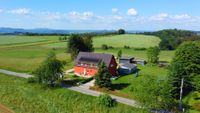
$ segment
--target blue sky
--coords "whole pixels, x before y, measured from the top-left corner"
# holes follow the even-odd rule
[[[0,0],[0,27],[30,28],[42,28],[65,29],[116,29],[123,28],[127,30],[156,30],[172,28],[184,29],[193,30],[200,30],[200,6],[199,8],[200,0],[161,0],[110,0],[60,0]]]

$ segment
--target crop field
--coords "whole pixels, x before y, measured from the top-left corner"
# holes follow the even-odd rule
[[[94,46],[95,48],[99,48],[103,45],[101,44],[107,44],[105,45],[116,47],[120,47],[129,46],[133,48],[147,48],[153,46],[158,46],[158,45],[160,41],[161,40],[157,37],[153,36],[139,35],[134,35],[127,34],[123,35],[119,35],[111,36],[106,36],[94,37],[93,43],[94,41]]]
[[[132,113],[130,112],[139,113],[147,113],[147,111],[146,111],[125,105],[119,104],[111,108],[109,108],[102,106],[98,104],[95,97],[85,95],[72,91],[62,88],[56,88],[52,89],[44,88],[39,85],[35,84],[29,84],[25,79],[8,76],[4,75],[0,73],[0,102],[17,113]]]

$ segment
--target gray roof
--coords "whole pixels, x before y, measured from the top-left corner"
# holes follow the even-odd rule
[[[123,67],[126,68],[132,69],[138,67],[136,65],[129,63],[123,63],[125,64],[120,64],[120,67],[123,68]]]
[[[102,61],[106,64],[106,65],[108,68],[112,59],[113,55],[109,54],[98,53],[86,52],[79,52],[79,53],[75,61],[75,65],[77,65],[79,61],[85,62],[98,63]]]
[[[121,60],[123,59],[126,60],[130,60],[135,58],[133,57],[127,56],[123,56],[119,59]]]

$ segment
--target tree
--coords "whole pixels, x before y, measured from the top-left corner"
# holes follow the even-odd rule
[[[119,59],[122,55],[122,50],[119,50],[117,54],[117,55]]]
[[[96,85],[100,87],[110,88],[111,86],[111,79],[110,81],[111,77],[111,74],[110,74],[108,69],[104,62],[102,62],[99,64],[98,71],[98,72],[96,76],[95,77],[96,81],[95,79],[95,85]]]
[[[183,94],[185,95],[191,91],[191,90],[196,88],[197,90],[199,87],[199,82],[195,80],[199,80],[200,70],[200,42],[187,42],[182,44],[176,49],[175,55],[172,61],[170,66],[169,81],[173,86],[174,87],[173,94],[177,98],[179,97],[179,93],[181,84],[181,80],[184,78],[183,90]]]
[[[125,34],[126,33],[124,29],[120,29],[118,30],[118,34],[122,35],[120,34]]]
[[[37,82],[48,85],[53,86],[54,86],[56,81],[63,75],[63,63],[60,61],[56,59],[56,56],[54,52],[50,52],[46,60],[33,72],[37,81]]]
[[[172,86],[165,81],[161,80],[160,81],[156,79],[151,76],[147,76],[145,80],[143,80],[140,82],[141,86],[139,87],[134,87],[134,91],[135,89],[138,93],[133,95],[135,95],[135,96],[139,101],[142,106],[146,108],[155,109],[162,109],[171,110],[174,105],[174,101],[172,97],[171,90],[172,90]]]
[[[83,38],[85,49],[84,51],[91,52],[95,51],[94,50],[93,46],[92,35],[88,33],[87,33],[83,35]]]
[[[151,63],[155,64],[158,63],[159,57],[158,58],[160,51],[159,47],[155,46],[156,47],[152,47],[148,48],[147,53],[148,62]]]
[[[79,35],[81,34],[72,34],[69,38],[68,42],[67,46],[68,44],[68,52],[72,54],[71,55],[72,59],[73,59],[77,56],[80,51],[85,52],[92,52],[94,50],[92,42],[92,36],[89,34]]]

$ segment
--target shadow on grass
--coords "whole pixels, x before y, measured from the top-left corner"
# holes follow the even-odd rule
[[[131,84],[127,83],[115,83],[117,84],[112,84],[111,87],[112,90],[121,90],[129,86]]]

